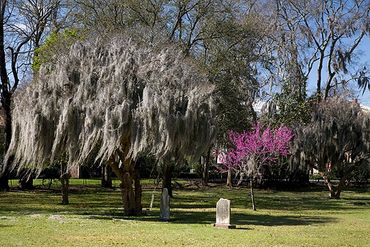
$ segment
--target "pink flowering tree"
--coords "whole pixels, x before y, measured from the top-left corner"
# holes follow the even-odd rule
[[[241,133],[230,131],[229,134],[229,139],[234,148],[229,149],[223,159],[223,169],[227,170],[231,169],[238,173],[242,176],[242,174],[246,175],[250,178],[251,194],[252,204],[253,210],[256,210],[254,199],[253,186],[253,182],[254,178],[261,176],[260,168],[264,165],[272,165],[281,157],[285,157],[289,155],[290,151],[290,143],[293,138],[293,133],[291,129],[285,126],[274,129],[268,127],[263,130],[261,126],[258,122],[252,130]]]

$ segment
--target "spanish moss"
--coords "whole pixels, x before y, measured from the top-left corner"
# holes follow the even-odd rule
[[[56,62],[43,65],[35,79],[15,96],[13,114],[13,130],[11,143],[6,158],[12,161],[12,169],[28,168],[39,173],[47,165],[66,154],[68,158],[68,167],[77,166],[94,160],[101,162],[109,160],[117,152],[125,153],[125,159],[134,160],[143,155],[151,155],[160,160],[186,158],[196,158],[206,151],[214,135],[212,92],[213,87],[191,61],[171,46],[158,51],[136,45],[128,39],[117,37],[108,41],[97,39],[73,45],[66,55],[58,58]]]

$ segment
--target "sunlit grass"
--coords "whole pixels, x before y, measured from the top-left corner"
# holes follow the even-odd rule
[[[155,188],[153,180],[144,180],[143,205],[145,209],[149,206],[151,194],[155,193],[154,208],[142,217],[126,217],[122,214],[121,197],[118,189],[100,189],[100,180],[87,180],[85,184],[82,180],[72,180],[72,190],[70,196],[70,206],[59,205],[60,197],[56,182],[52,190],[46,190],[36,180],[37,190],[25,192],[15,190],[0,194],[0,246],[370,246],[370,191],[344,191],[342,200],[328,200],[326,191],[316,188],[311,191],[292,191],[256,190],[257,212],[251,211],[247,188],[229,190],[223,186],[204,188],[188,187],[183,180],[184,189],[175,190],[171,205],[172,222],[167,223],[159,221],[159,188]],[[232,223],[237,225],[237,230],[216,229],[212,225],[215,220],[215,204],[220,197],[232,199]]]

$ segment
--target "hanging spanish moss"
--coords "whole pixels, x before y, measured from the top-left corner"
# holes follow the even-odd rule
[[[343,188],[353,179],[354,173],[363,167],[367,169],[370,158],[370,117],[362,111],[360,105],[345,98],[337,97],[333,97],[319,104],[312,117],[311,122],[297,129],[296,136],[292,150],[293,155],[291,160],[293,164],[299,164],[303,166],[308,166],[317,169],[324,180],[330,192],[330,198],[340,198],[340,194]],[[339,183],[336,185],[331,181],[338,179]]]
[[[213,88],[191,62],[174,48],[167,48],[157,51],[135,45],[132,41],[121,37],[117,37],[108,41],[100,39],[74,45],[65,56],[59,57],[55,63],[43,65],[34,81],[16,95],[14,100],[12,141],[6,158],[13,161],[11,169],[27,168],[39,172],[48,164],[67,153],[69,168],[86,163],[92,159],[101,162],[110,160],[118,152],[124,155],[125,160],[135,160],[140,156],[150,154],[160,160],[171,158],[197,157],[206,151],[214,135],[212,94]]]

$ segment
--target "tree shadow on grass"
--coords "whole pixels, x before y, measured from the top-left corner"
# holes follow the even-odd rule
[[[231,224],[234,224],[238,226],[290,226],[311,225],[324,224],[336,222],[336,219],[332,217],[325,217],[285,215],[276,215],[258,214],[258,215],[239,213],[232,213],[231,218]],[[215,212],[203,212],[181,211],[171,212],[170,224],[206,224],[211,225],[215,223]],[[131,217],[118,214],[110,215],[95,215],[88,217],[92,219],[125,221],[126,220],[131,220],[151,222],[160,222],[159,216],[159,212],[157,211],[152,211],[146,216]],[[247,230],[252,228],[246,227],[239,227],[237,228]]]
[[[347,204],[355,206],[363,206],[370,205],[370,198],[364,197],[357,197],[353,198],[343,198],[342,200],[347,202]]]
[[[348,211],[352,210],[356,210],[360,209],[369,202],[370,198],[363,197],[357,198],[352,198],[330,199],[327,197],[315,195],[310,196],[297,194],[288,196],[280,196],[278,195],[274,196],[264,194],[266,195],[256,195],[255,199],[257,206],[257,208],[262,209],[273,210],[277,209],[282,210],[299,212],[303,211],[322,210]],[[250,202],[245,199],[244,206],[250,207]],[[240,205],[241,202],[235,201]]]
[[[0,208],[0,215],[7,214],[12,211],[19,215],[27,215],[31,216],[36,213],[47,214],[78,215],[86,219],[90,219],[126,221],[160,222],[159,217],[159,209],[156,208],[151,211],[147,211],[147,215],[133,217],[124,215],[122,208],[117,208],[117,203],[111,203],[91,202],[85,206],[87,207],[80,207],[79,204],[74,204],[58,208],[44,207],[38,204],[31,205],[19,204],[15,209],[14,205],[8,205]],[[301,216],[297,215],[280,215],[258,214],[252,214],[236,212],[231,214],[231,223],[240,226],[292,226],[307,225],[324,224],[337,221],[332,217]],[[211,224],[215,223],[215,213],[213,207],[205,208],[200,208],[194,207],[193,209],[181,207],[181,204],[176,206],[172,207],[170,224]],[[0,227],[7,227],[2,225],[0,223]]]
[[[366,205],[370,204],[370,198],[348,198],[336,200],[330,199],[325,197],[321,197],[313,195],[312,197],[294,196],[281,196],[272,194],[266,195],[255,194],[255,199],[258,209],[269,210],[273,210],[277,209],[282,210],[296,212],[318,210],[333,210],[346,211],[358,209]],[[215,206],[219,197],[215,198],[211,198],[199,196],[194,196],[190,198],[183,197],[171,202],[172,207],[184,209],[201,208],[211,208]],[[245,196],[241,197],[227,197],[226,198],[231,200],[232,207],[237,208],[251,208],[250,198]]]
[[[337,220],[331,217],[300,216],[288,215],[272,215],[258,214],[258,215],[238,213],[232,213],[231,218],[231,224],[240,225],[268,226],[290,226],[307,225],[324,224],[334,222]],[[172,218],[173,216],[173,223],[186,224],[211,224],[215,223],[215,212],[189,212],[174,212]]]
[[[148,212],[148,216],[136,217],[127,217],[123,216],[123,212],[120,191],[116,191],[97,189],[71,191],[71,204],[66,206],[58,204],[60,200],[60,194],[54,191],[48,192],[41,191],[23,192],[13,192],[0,197],[0,215],[16,215],[49,214],[80,215],[87,218],[95,219],[121,220],[158,221],[159,215],[159,191],[156,195],[156,199],[153,211]],[[231,200],[232,208],[241,208],[245,209],[250,207],[250,201],[245,192],[241,195],[240,191],[225,192],[211,189],[200,192],[196,191],[192,193],[185,192],[176,194],[176,196],[171,202],[172,215],[173,223],[196,224],[212,224],[215,220],[215,214],[214,209],[217,201],[221,196]],[[262,210],[277,209],[283,214],[285,212],[298,212],[306,210],[326,210],[340,211],[367,208],[370,201],[369,197],[362,195],[353,196],[339,200],[331,200],[322,197],[321,193],[286,193],[284,192],[276,193],[268,191],[262,191],[256,195],[257,208]],[[293,216],[288,214],[281,216],[264,215],[256,214],[243,214],[233,213],[232,220],[232,224],[249,225],[300,225],[319,224],[332,221],[332,218]],[[143,193],[143,206],[148,205],[151,197],[151,191]]]
[[[8,225],[0,224],[0,228],[12,227],[12,225]]]

